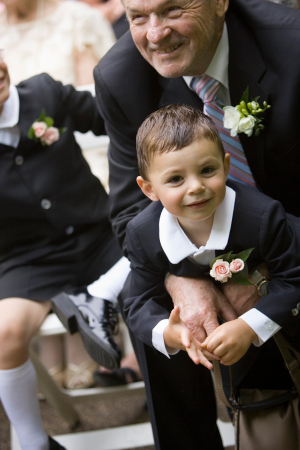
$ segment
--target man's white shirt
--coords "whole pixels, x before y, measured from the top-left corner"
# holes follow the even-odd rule
[[[181,227],[176,217],[172,215],[164,208],[161,214],[159,224],[159,237],[161,245],[167,257],[172,264],[179,264],[183,259],[188,258],[196,264],[203,265],[208,265],[215,257],[215,250],[224,250],[228,242],[234,209],[236,192],[227,186],[224,200],[215,212],[212,228],[209,238],[205,246],[198,248],[189,239]],[[277,332],[281,327],[254,307],[240,317],[255,331],[259,338],[254,344],[260,346]],[[164,329],[169,324],[169,319],[164,319],[156,325],[152,331],[152,341],[154,348],[169,357],[170,354],[174,354],[179,351],[175,349],[166,348],[163,337]]]
[[[227,28],[226,23],[224,23],[223,32],[216,51],[214,56],[205,74],[220,82],[220,87],[218,93],[218,99],[226,106],[230,105],[230,97],[228,77],[229,53],[229,45]],[[187,85],[191,90],[190,84],[192,80],[193,76],[182,76]]]

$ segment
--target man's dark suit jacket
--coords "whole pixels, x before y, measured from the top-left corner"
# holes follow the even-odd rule
[[[244,134],[239,135],[257,185],[267,195],[282,202],[287,212],[300,216],[300,203],[299,199],[300,181],[299,173],[300,161],[300,130],[299,123],[300,101],[300,12],[263,0],[230,0],[226,20],[229,38],[229,86],[232,106],[238,105],[243,92],[249,85],[250,97],[260,96],[259,102],[267,101],[273,107],[265,113],[265,132],[259,137],[248,137]],[[172,103],[186,103],[202,110],[202,101],[187,86],[183,78],[167,79],[162,77],[143,59],[132,40],[130,33],[126,33],[100,62],[94,72],[98,105],[110,139],[109,159],[110,167],[110,214],[114,230],[125,252],[125,229],[128,221],[138,214],[149,202],[138,188],[135,180],[138,175],[135,140],[138,128],[147,116],[155,110]]]
[[[41,74],[20,83],[17,87],[20,100],[20,112],[19,117],[20,141],[17,149],[0,143],[0,156],[1,160],[0,173],[0,242],[1,258],[7,259],[20,252],[20,248],[36,244],[46,234],[56,234],[56,239],[60,234],[63,239],[73,228],[75,232],[87,226],[100,225],[99,232],[111,230],[108,218],[108,196],[98,179],[92,175],[89,167],[74,137],[74,131],[86,132],[91,129],[96,135],[105,134],[103,120],[99,114],[95,101],[90,93],[77,91],[70,85],[64,86],[46,74]],[[56,143],[45,147],[26,136],[34,121],[38,119],[43,109],[47,116],[53,117],[55,127],[67,128]],[[49,250],[41,247],[36,249],[40,256]],[[46,201],[46,208],[43,207],[45,199],[51,201],[51,207]]]
[[[225,249],[216,251],[216,257],[231,251],[235,254],[250,248],[254,248],[247,262],[250,272],[262,262],[266,262],[272,278],[268,285],[268,295],[260,299],[256,306],[258,310],[280,325],[287,338],[300,350],[300,314],[294,316],[291,311],[296,308],[300,300],[300,221],[292,221],[286,217],[285,211],[280,203],[254,190],[236,182],[227,182],[237,193],[229,238]],[[168,318],[173,307],[173,303],[164,286],[165,275],[169,272],[178,276],[194,277],[209,276],[210,265],[197,265],[187,258],[176,264],[170,263],[160,244],[159,235],[159,219],[163,208],[160,202],[154,202],[128,223],[126,236],[131,267],[131,277],[129,291],[129,297],[124,300],[124,310],[128,325],[137,337],[145,343],[152,347],[152,331],[159,321]],[[249,370],[251,360],[257,358],[262,353],[259,359],[268,358],[270,344],[259,348],[253,347],[237,367],[236,371],[240,381]],[[282,357],[278,354],[277,363],[285,371]],[[273,377],[268,364],[266,372],[267,380]],[[275,373],[278,374],[278,368],[274,361]],[[262,365],[260,364],[260,376],[262,373]]]

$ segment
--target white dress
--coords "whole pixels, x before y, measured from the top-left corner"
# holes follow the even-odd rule
[[[91,46],[97,59],[100,60],[115,42],[116,40],[112,27],[106,19],[100,12],[80,1],[62,1],[57,9],[49,14],[39,18],[35,21],[20,24],[8,25],[5,11],[0,11],[0,48],[5,49],[5,60],[8,65],[12,84],[17,84],[21,81],[42,72],[46,72],[55,79],[61,81],[65,84],[76,84],[75,58],[74,49],[83,52],[87,45]]]

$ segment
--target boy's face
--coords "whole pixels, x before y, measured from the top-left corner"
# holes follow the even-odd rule
[[[225,184],[229,169],[230,161],[230,157],[227,153],[223,161],[220,149],[215,142],[204,139],[200,141],[195,141],[190,145],[180,150],[173,151],[160,155],[156,155],[153,160],[149,172],[149,182],[144,180],[139,176],[137,180],[139,185],[145,194],[153,201],[160,200],[165,208],[172,214],[177,217],[182,224],[186,221],[202,221],[208,219],[222,202],[224,198],[226,189]]]

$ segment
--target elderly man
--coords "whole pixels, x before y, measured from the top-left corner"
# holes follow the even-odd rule
[[[299,166],[300,132],[298,124],[300,97],[300,47],[294,41],[299,38],[300,14],[284,7],[260,0],[226,0],[155,0],[148,2],[141,0],[123,0],[132,33],[124,36],[94,70],[98,103],[110,140],[109,158],[110,174],[111,218],[114,230],[126,254],[125,228],[128,222],[148,204],[148,199],[144,198],[135,181],[138,174],[135,144],[136,131],[147,115],[169,103],[187,103],[202,110],[205,99],[197,87],[204,81],[199,79],[204,74],[218,84],[217,100],[224,105],[238,105],[247,86],[251,97],[259,97],[260,105],[266,100],[272,107],[263,114],[265,128],[259,136],[240,133],[237,153],[232,142],[227,142],[226,150],[231,152],[233,163],[232,177],[252,186],[281,201],[288,212],[300,216],[300,202],[297,193],[299,189]],[[149,406],[157,448],[217,449],[222,447],[215,426],[215,410],[209,374],[203,368],[191,365],[189,373],[181,373],[181,359],[187,356],[180,353],[169,360],[136,342],[136,347],[146,384]],[[200,280],[170,278],[166,282],[175,303],[180,305],[183,319],[200,340],[217,325],[217,313],[228,319],[233,318],[233,312],[225,297]],[[234,293],[227,294],[238,313],[242,310],[244,292],[236,289]],[[199,392],[189,392],[189,377],[199,377]],[[182,407],[189,403],[198,402],[198,413],[196,417]],[[173,382],[171,386],[164,383],[164,371],[173,370]],[[245,310],[250,308],[257,297],[253,291]],[[180,433],[176,433],[176,426],[180,427]]]
[[[288,212],[300,216],[300,203],[297,194],[299,187],[299,169],[300,131],[298,124],[300,97],[300,45],[294,42],[299,38],[300,14],[283,6],[259,0],[229,0],[123,0],[132,33],[127,33],[100,62],[94,72],[98,104],[110,141],[109,157],[110,169],[110,214],[113,227],[126,256],[125,228],[128,222],[148,204],[136,183],[138,173],[135,142],[137,129],[150,113],[170,103],[186,103],[203,110],[218,122],[225,148],[231,155],[233,164],[230,176],[281,201]],[[210,373],[202,367],[185,363],[185,374],[182,369],[182,360],[188,356],[181,352],[169,360],[163,355],[143,346],[138,340],[134,342],[146,385],[149,408],[157,449],[221,449],[222,445],[215,422],[216,416]],[[203,280],[177,278],[170,274],[167,280],[167,288],[175,303],[180,306],[182,318],[200,341],[217,326],[217,313],[229,321],[236,316],[231,303],[238,314],[251,308],[257,299],[256,288],[249,288],[250,295],[236,287],[225,296],[210,283]],[[259,97],[259,103],[267,102],[272,107],[262,114],[264,129],[259,136],[254,132],[250,137],[245,132],[233,137],[222,126],[222,115],[214,114],[216,104],[238,106],[247,87],[249,88],[249,99]],[[262,329],[268,322],[267,340],[274,332],[276,325],[262,319]],[[190,378],[199,380],[196,393],[189,388]],[[255,281],[260,290],[265,279],[258,273]],[[206,95],[211,85],[216,94],[213,98]],[[172,370],[172,383],[163,375]],[[295,321],[300,321],[300,315],[295,315]]]

